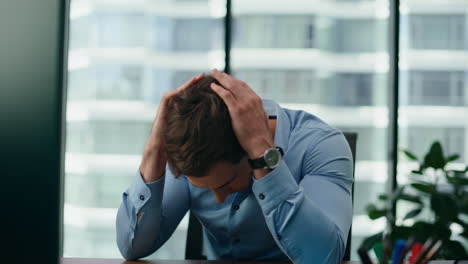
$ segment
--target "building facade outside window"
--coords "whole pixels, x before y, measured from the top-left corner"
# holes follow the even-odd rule
[[[115,242],[115,216],[122,192],[128,187],[137,171],[144,145],[161,97],[166,92],[177,87],[191,77],[212,68],[224,69],[224,5],[220,1],[194,0],[167,0],[130,2],[98,0],[72,0],[71,7],[67,111],[67,125],[64,228],[64,256],[120,258]],[[261,97],[277,100],[283,107],[308,111],[345,132],[358,132],[352,247],[352,259],[357,260],[356,250],[363,238],[382,229],[384,222],[370,222],[365,213],[365,206],[386,188],[388,180],[388,50],[388,14],[388,0],[330,0],[301,1],[302,5],[292,5],[287,1],[272,0],[269,6],[260,5],[255,1],[233,0],[233,28],[231,62],[233,75],[247,82]],[[468,163],[468,72],[468,3],[455,0],[434,1],[401,0],[400,103],[400,147],[411,149],[421,155],[433,140],[440,140],[448,153],[459,152],[462,162]],[[180,259],[184,257],[187,221],[185,217],[171,239],[150,258]],[[404,176],[408,164],[401,156],[398,176]]]

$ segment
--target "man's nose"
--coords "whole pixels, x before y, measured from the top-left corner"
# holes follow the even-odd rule
[[[212,190],[212,191],[215,196],[217,202],[219,203],[223,203],[228,195],[227,193],[224,193],[217,191]]]

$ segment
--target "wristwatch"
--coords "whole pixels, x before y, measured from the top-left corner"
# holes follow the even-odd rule
[[[249,166],[253,169],[273,169],[279,166],[280,163],[284,154],[282,148],[277,146],[278,147],[267,149],[264,154],[260,157],[256,159],[248,159]]]

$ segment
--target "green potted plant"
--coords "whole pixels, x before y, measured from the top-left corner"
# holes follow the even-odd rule
[[[397,239],[408,239],[412,237],[417,241],[422,243],[431,236],[436,236],[443,241],[443,245],[439,251],[433,258],[438,259],[458,259],[468,257],[467,252],[460,240],[468,240],[468,166],[460,170],[448,169],[448,164],[459,159],[459,154],[445,156],[440,142],[436,141],[430,147],[429,151],[420,159],[410,151],[402,150],[407,158],[419,164],[418,169],[411,172],[411,177],[408,183],[400,186],[390,195],[380,194],[377,202],[367,206],[368,216],[373,220],[385,217],[387,222],[391,244]],[[363,242],[361,248],[371,248],[377,243],[381,242],[383,238],[383,231],[366,238]],[[399,210],[399,203],[405,203],[410,209],[402,215]],[[452,229],[458,230],[455,239]]]

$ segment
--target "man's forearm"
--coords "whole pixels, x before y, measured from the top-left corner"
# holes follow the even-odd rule
[[[150,139],[146,145],[143,154],[140,170],[143,179],[146,183],[155,181],[160,179],[164,174],[167,161],[163,147],[158,142],[154,142]]]

